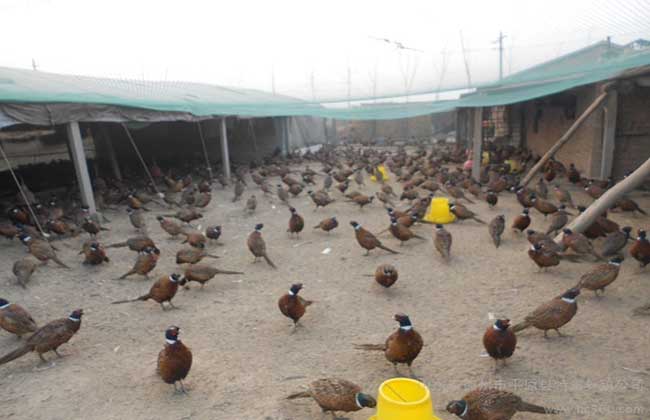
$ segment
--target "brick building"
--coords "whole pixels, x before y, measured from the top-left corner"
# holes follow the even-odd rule
[[[608,67],[610,60],[632,59],[641,52],[647,54],[647,43],[637,42],[626,45],[618,45],[603,41],[523,71],[505,79],[502,83],[492,87],[482,89],[461,99],[475,102],[483,96],[507,96],[510,91],[518,89],[521,96],[532,96],[527,100],[495,106],[461,108],[459,115],[461,141],[471,144],[471,112],[482,112],[482,141],[497,142],[526,147],[540,156],[549,150],[576,120],[602,92],[605,85],[614,81],[616,85],[602,105],[588,117],[556,155],[557,159],[566,164],[573,163],[586,177],[604,179],[611,176],[618,180],[650,158],[650,67],[646,64],[626,69],[611,78],[611,73],[601,76]],[[555,83],[561,83],[569,77],[581,77],[594,82],[588,83],[577,83],[564,90],[555,89],[551,94],[536,96],[536,89]]]

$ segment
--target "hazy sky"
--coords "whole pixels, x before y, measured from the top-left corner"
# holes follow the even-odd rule
[[[650,0],[478,1],[459,0],[441,1],[394,1],[360,0],[262,1],[240,0],[227,1],[59,0],[0,0],[0,66],[31,68],[33,58],[39,70],[66,73],[123,78],[194,81],[271,90],[274,74],[276,92],[308,98],[347,98],[349,86],[351,96],[371,96],[467,85],[460,34],[462,30],[470,76],[473,82],[494,80],[498,73],[498,53],[494,48],[500,29],[505,35],[504,74],[510,73],[611,36],[614,42],[626,42],[641,37],[650,38]],[[421,51],[406,50],[376,38],[385,38]]]

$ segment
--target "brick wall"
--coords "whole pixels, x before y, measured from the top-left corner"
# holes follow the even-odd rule
[[[573,118],[566,115],[565,107],[557,103],[564,99],[559,96],[543,98],[538,100],[525,103],[526,121],[526,139],[528,147],[537,154],[542,155],[548,151],[566,131],[580,114],[591,104],[598,94],[598,89],[595,84],[574,89],[560,95],[575,95],[576,101],[575,114]],[[556,158],[565,164],[574,163],[584,176],[598,178],[601,164],[602,132],[603,128],[603,110],[597,110],[588,118],[556,155]],[[536,117],[541,109],[541,115],[537,120],[537,132],[534,128]]]
[[[616,130],[616,139],[612,175],[616,179],[622,178],[625,174],[634,170],[650,157],[650,88],[635,86],[628,90],[620,90],[618,98],[618,108]]]
[[[412,136],[419,138],[429,138],[433,135],[432,124],[435,119],[436,130],[450,131],[454,130],[455,122],[455,112],[436,114],[435,118],[430,115],[426,115],[407,119],[366,121],[350,121],[346,123],[347,127],[346,134],[358,141],[369,141],[378,137],[390,138],[394,140],[400,140]]]

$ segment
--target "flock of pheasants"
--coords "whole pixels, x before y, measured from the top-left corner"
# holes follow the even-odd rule
[[[491,164],[482,169],[480,183],[454,164],[460,163],[462,154],[443,149],[407,151],[401,148],[394,151],[345,147],[326,147],[315,153],[270,159],[263,163],[238,168],[234,177],[234,202],[240,200],[246,190],[259,187],[264,194],[275,194],[290,210],[287,233],[298,236],[305,227],[304,219],[291,204],[291,198],[300,195],[305,188],[317,209],[334,203],[332,189],[339,190],[342,200],[363,208],[376,198],[386,208],[390,224],[386,230],[401,242],[425,239],[412,230],[414,225],[427,223],[426,216],[432,197],[442,193],[451,198],[450,210],[459,221],[470,220],[486,225],[495,246],[499,247],[506,225],[526,236],[531,245],[528,255],[541,270],[558,265],[560,261],[587,258],[604,261],[582,276],[575,286],[540,306],[514,326],[508,319],[498,319],[484,332],[483,345],[494,361],[504,363],[515,351],[518,331],[531,327],[560,334],[559,328],[570,322],[578,309],[576,301],[582,290],[601,292],[617,278],[625,250],[643,266],[650,263],[650,244],[643,229],[633,239],[630,227],[620,227],[603,214],[581,234],[566,228],[574,204],[570,193],[559,184],[549,185],[557,178],[566,178],[570,183],[584,187],[587,194],[596,200],[613,184],[612,180],[601,182],[584,179],[572,164],[567,168],[558,161],[550,160],[533,188],[521,187],[519,175],[514,173],[506,162],[514,159],[529,169],[536,159],[527,151],[504,148],[491,151]],[[21,198],[7,210],[8,221],[0,224],[0,234],[10,239],[18,238],[31,254],[13,264],[13,272],[19,285],[26,288],[32,273],[50,260],[63,267],[69,268],[58,258],[53,236],[70,237],[86,232],[90,237],[83,245],[84,264],[99,265],[109,261],[106,248],[126,247],[138,253],[133,267],[120,278],[136,275],[147,276],[156,266],[161,253],[147,233],[147,207],[153,204],[176,209],[173,214],[157,216],[160,227],[172,237],[183,237],[187,246],[177,252],[176,263],[183,267],[183,274],[166,275],[155,280],[148,293],[138,297],[113,303],[153,300],[165,310],[181,287],[192,281],[204,284],[218,274],[244,274],[219,269],[200,262],[205,258],[217,258],[205,249],[210,241],[219,240],[221,226],[210,226],[203,232],[189,224],[202,217],[201,210],[210,204],[213,185],[201,168],[173,175],[154,165],[149,169],[156,182],[95,179],[95,188],[98,206],[104,209],[126,204],[130,222],[139,234],[119,243],[104,245],[99,242],[104,221],[70,198],[53,196],[46,200],[39,199],[24,186],[30,206]],[[0,298],[0,327],[20,337],[27,336],[17,348],[0,358],[0,366],[33,351],[45,362],[43,354],[57,349],[72,338],[81,326],[83,311],[79,308],[65,318],[52,321],[39,327],[25,308]],[[447,405],[447,411],[467,420],[504,420],[512,418],[518,410],[551,415],[560,411],[524,402],[520,397],[503,390],[480,388]],[[376,405],[375,399],[349,380],[324,378],[312,382],[307,390],[290,395],[289,399],[312,397],[323,410],[331,413],[355,411]],[[392,365],[406,364],[412,376],[411,366],[423,347],[423,340],[406,314],[399,313],[394,317],[399,326],[384,343],[357,345],[356,349],[382,352]],[[183,382],[192,366],[192,353],[180,340],[178,326],[170,326],[165,332],[165,344],[158,357],[158,375],[178,391],[186,392]],[[508,224],[502,214],[486,223],[461,202],[475,203],[465,193],[494,207],[502,193],[514,193],[522,208],[522,213]],[[278,298],[279,311],[297,325],[311,303],[299,295],[303,284],[292,284],[288,293]],[[275,269],[262,235],[264,224],[258,223],[247,239],[247,245],[256,260],[262,258]],[[357,242],[367,253],[377,248],[397,254],[357,222],[350,221]],[[433,230],[434,246],[444,261],[450,260],[453,235],[441,225],[436,225]],[[395,266],[383,263],[375,271],[375,280],[383,287],[390,287],[399,279]],[[379,181],[380,190],[372,197],[350,189],[353,182],[363,188],[366,178],[365,172]],[[543,232],[529,229],[533,209],[548,217],[548,228]],[[615,205],[616,210],[646,213],[631,199],[625,196]],[[383,177],[381,166],[388,169],[401,185],[402,192],[397,195]],[[312,228],[329,232],[339,226],[336,216],[323,220]],[[245,212],[254,213],[257,206],[256,196],[251,194],[245,203]],[[282,181],[273,188],[269,184],[272,177],[279,177]],[[597,250],[591,240],[603,237]],[[308,166],[317,162],[323,166],[316,171]],[[559,245],[551,236],[562,232]],[[219,176],[218,180],[226,189],[228,181]],[[638,308],[639,313],[648,312],[648,308]],[[401,210],[397,207],[406,202],[407,206]]]

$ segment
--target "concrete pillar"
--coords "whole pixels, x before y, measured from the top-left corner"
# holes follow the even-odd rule
[[[618,93],[614,90],[610,92],[604,106],[604,122],[602,142],[602,151],[601,158],[600,179],[606,179],[611,176],[612,172],[615,143],[616,125],[617,115]]]
[[[480,182],[480,176],[482,156],[482,108],[478,107],[473,109],[472,130],[472,157],[473,163],[471,177]]]
[[[231,173],[229,153],[226,121],[226,117],[222,117],[220,122],[221,130],[220,140],[222,160],[223,166],[223,173],[226,179],[230,179]]]
[[[88,207],[91,214],[96,214],[96,207],[85,154],[79,124],[76,122],[71,122],[66,127],[68,138],[68,142],[71,159],[74,165],[81,196],[83,204]]]
[[[323,126],[324,140],[323,144],[329,144],[330,142],[327,123],[327,118],[322,118]]]
[[[289,151],[289,117],[276,117],[274,120],[275,131],[278,138],[281,150],[281,154],[286,157]]]
[[[283,153],[285,156],[289,154],[290,150],[290,140],[289,142],[290,130],[292,121],[292,117],[284,117],[283,120]]]

